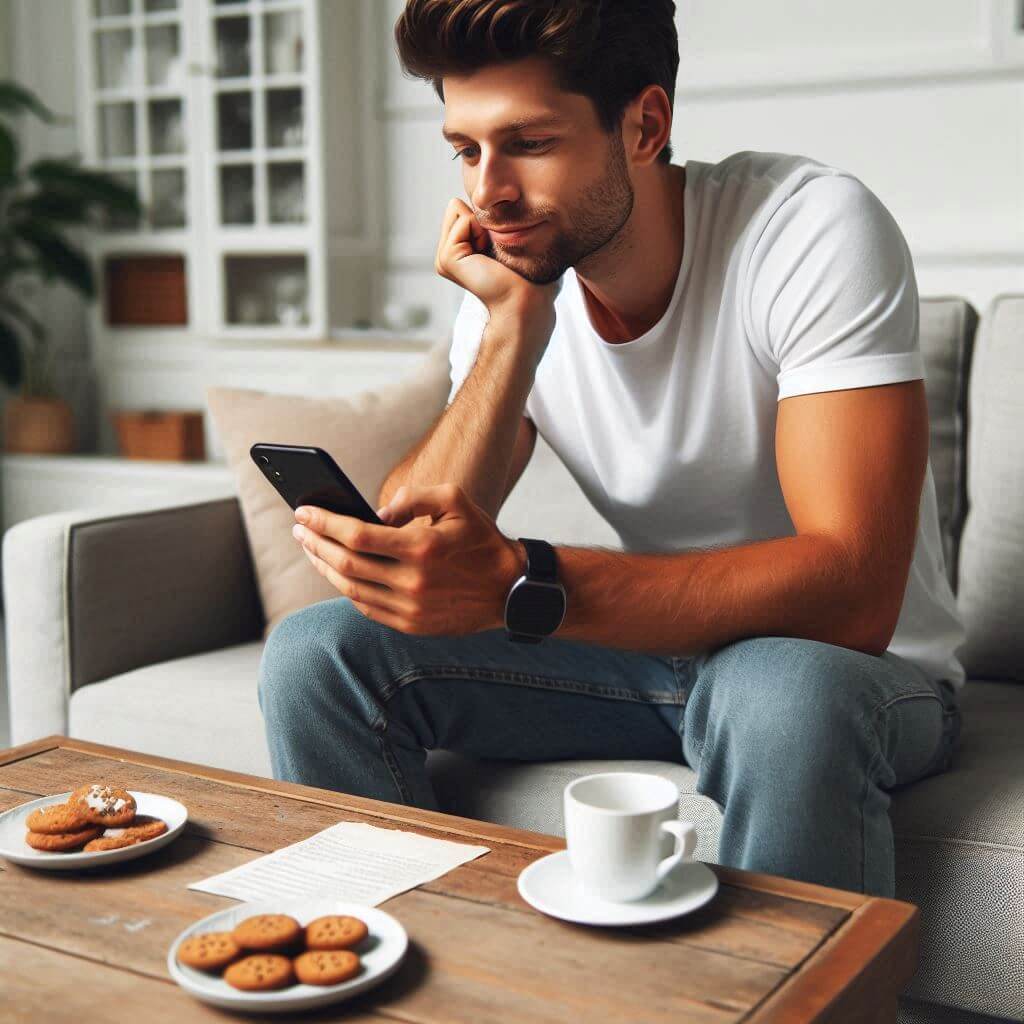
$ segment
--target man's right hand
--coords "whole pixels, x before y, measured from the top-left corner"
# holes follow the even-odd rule
[[[449,203],[443,220],[434,268],[438,274],[471,292],[486,306],[492,319],[522,319],[554,322],[554,301],[558,293],[558,282],[539,286],[486,254],[490,240],[489,234],[479,223],[470,207],[459,198],[453,198]]]

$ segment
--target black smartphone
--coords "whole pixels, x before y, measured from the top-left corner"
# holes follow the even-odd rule
[[[385,525],[330,455],[320,447],[264,443],[251,445],[250,454],[256,465],[293,510],[303,505],[316,506],[338,514],[348,515],[376,525]]]

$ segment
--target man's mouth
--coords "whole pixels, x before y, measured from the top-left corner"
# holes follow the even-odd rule
[[[489,228],[487,229],[497,242],[504,244],[514,244],[528,237],[533,230],[540,226],[543,222],[516,228]]]

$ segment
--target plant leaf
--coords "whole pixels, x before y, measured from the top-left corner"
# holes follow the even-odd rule
[[[29,329],[37,343],[42,343],[45,338],[45,327],[24,305],[11,297],[0,293],[0,311],[6,311],[9,316],[19,321]]]
[[[27,167],[28,173],[41,187],[79,198],[91,205],[95,205],[106,211],[140,215],[143,210],[136,190],[123,184],[108,174],[84,169],[68,161],[47,158],[36,161]]]
[[[0,184],[10,183],[16,180],[16,172],[18,156],[18,148],[16,139],[4,123],[0,121]]]
[[[82,197],[54,191],[42,191],[13,200],[8,204],[8,215],[12,217],[24,216],[45,221],[54,221],[64,223],[84,223],[88,218],[88,202]]]
[[[49,276],[60,278],[89,298],[95,297],[95,283],[91,267],[85,256],[42,222],[34,220],[20,220],[12,226],[14,233],[36,251],[43,269]]]
[[[19,114],[25,111],[31,112],[44,121],[52,122],[56,119],[54,114],[41,101],[34,93],[10,80],[1,80],[0,85],[0,112]]]
[[[20,338],[12,327],[0,318],[0,378],[13,390],[18,389],[22,383],[24,362]]]

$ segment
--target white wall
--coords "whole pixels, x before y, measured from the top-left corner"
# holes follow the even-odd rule
[[[806,0],[676,0],[681,59],[672,136],[675,161],[714,161],[743,148],[800,153],[855,173],[891,210],[912,245],[921,294],[964,294],[982,311],[995,293],[1024,289],[1024,34],[1017,0],[858,0],[857,4]],[[391,34],[404,0],[389,0],[380,6],[382,77],[378,117],[387,152],[385,207],[390,221],[384,291],[433,298],[440,314],[453,315],[458,294],[432,271],[440,218],[450,196],[465,197],[458,166],[439,134],[444,111],[429,85],[402,77]]]
[[[856,4],[805,0],[677,0],[681,60],[673,130],[674,160],[714,160],[747,148],[804,153],[857,174],[890,208],[912,244],[922,294],[962,294],[983,311],[995,293],[1024,289],[1024,45],[1020,0],[859,0]],[[353,150],[374,166],[370,213],[384,225],[383,259],[375,290],[380,308],[392,297],[433,308],[433,327],[450,325],[460,298],[459,288],[434,273],[433,261],[441,218],[451,196],[465,196],[459,167],[439,133],[444,111],[429,85],[401,76],[392,31],[405,0],[360,0],[372,21],[364,100],[369,108],[369,137],[352,139]],[[74,39],[70,29],[72,0],[0,0],[10,33],[10,71],[62,113],[74,111]],[[123,405],[129,397],[153,406],[200,404],[209,369],[201,351],[129,352],[108,374]],[[62,350],[62,383],[88,445],[96,418],[82,306],[67,289],[54,289],[42,309]],[[68,153],[76,148],[74,128],[67,125],[48,130],[31,126],[29,151]]]

